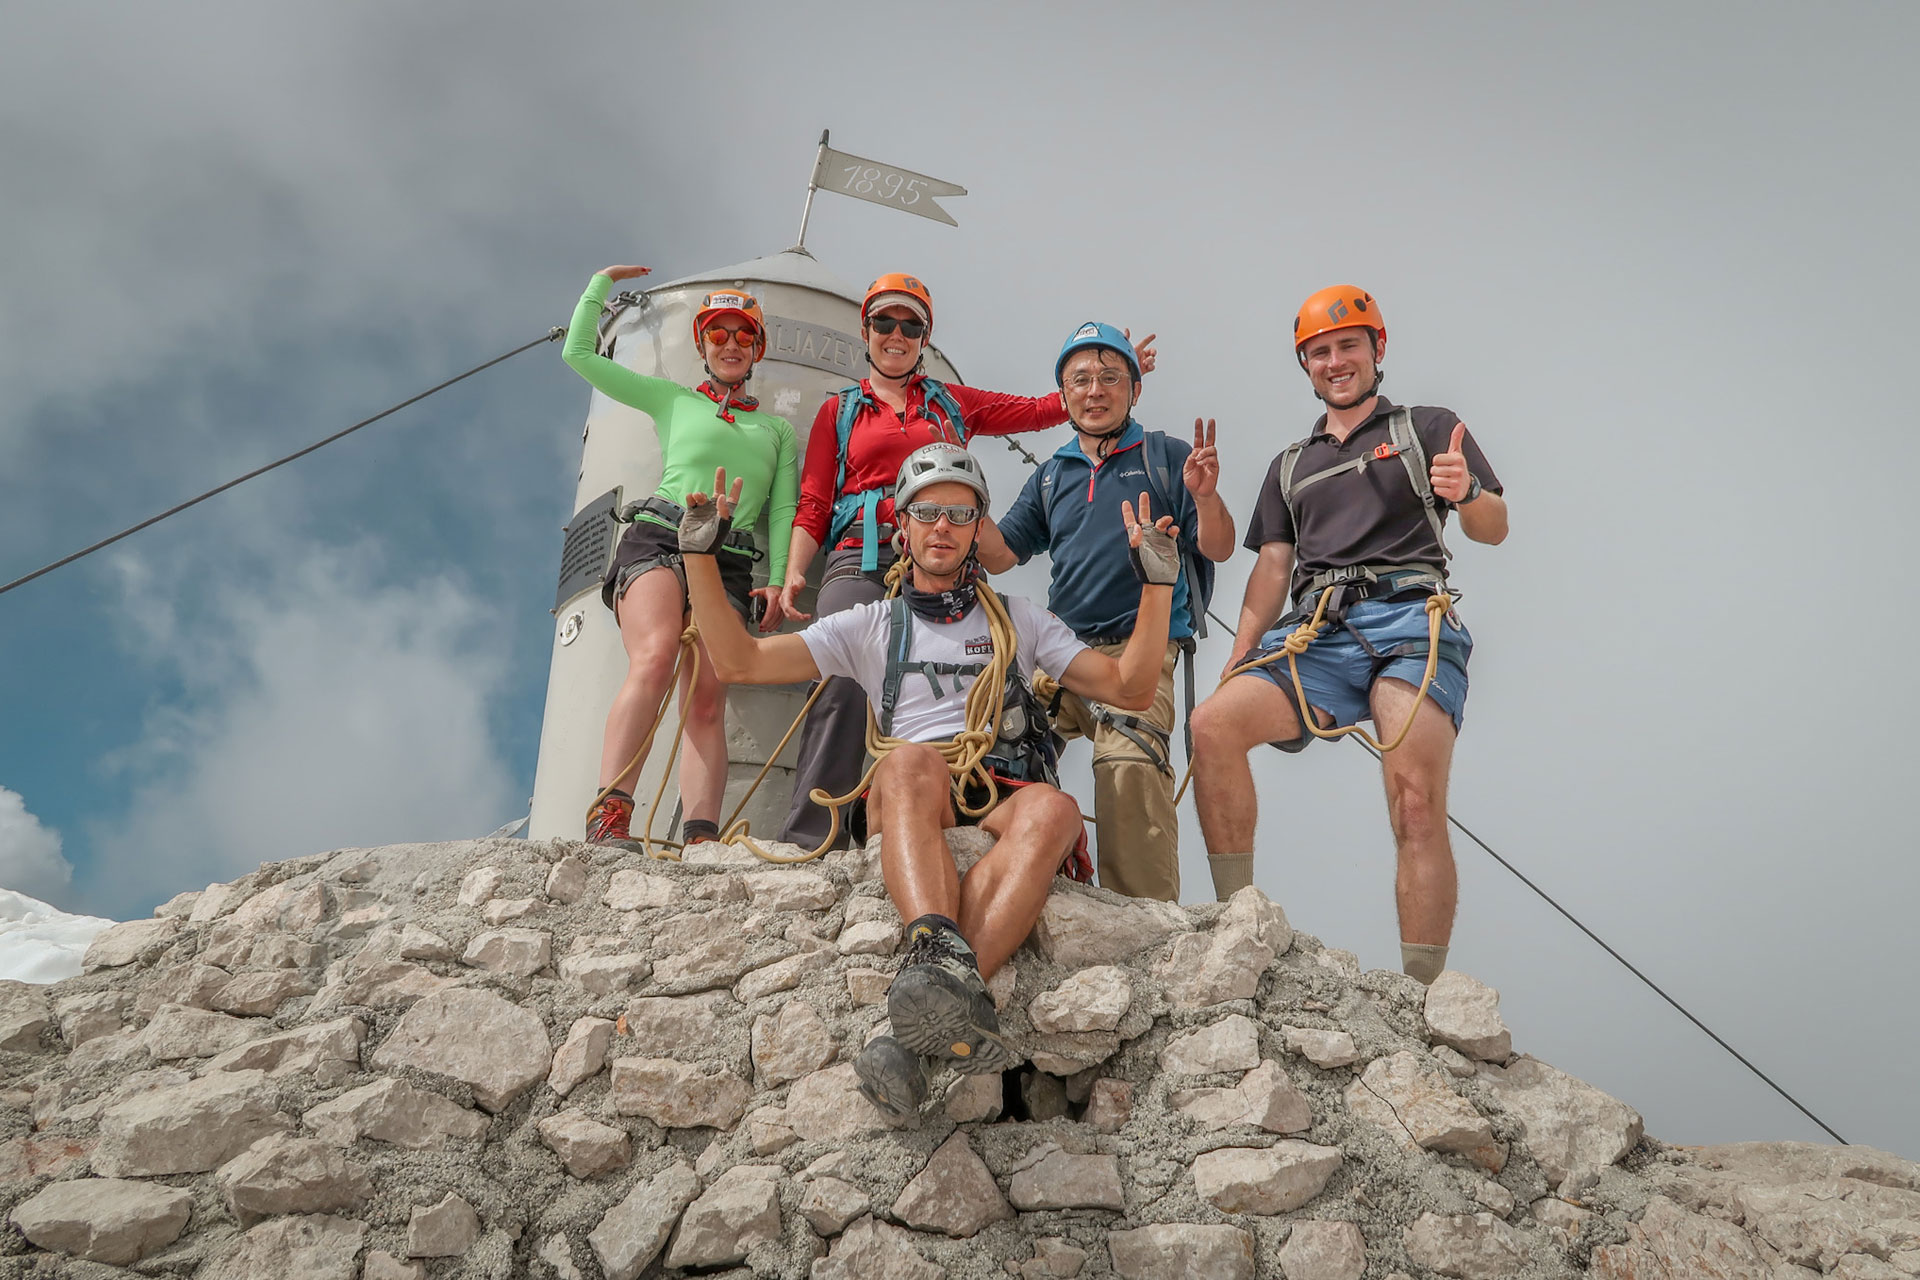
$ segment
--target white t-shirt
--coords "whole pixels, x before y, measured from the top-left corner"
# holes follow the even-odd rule
[[[848,677],[861,686],[879,716],[886,674],[892,600],[882,600],[821,617],[800,633],[822,675]],[[902,678],[891,730],[892,737],[919,742],[949,739],[966,728],[965,697],[977,676],[938,676],[943,697],[936,699],[925,673],[910,670]],[[1030,682],[1036,665],[1057,677],[1087,647],[1054,615],[1020,596],[1001,596],[1016,631],[1016,668]],[[908,661],[966,664],[991,662],[992,650],[988,618],[978,603],[958,623],[934,624],[908,613],[912,633]]]

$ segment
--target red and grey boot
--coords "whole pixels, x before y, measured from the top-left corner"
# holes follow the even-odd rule
[[[594,805],[587,815],[585,837],[588,843],[626,847],[635,845],[629,831],[634,805],[633,797],[615,788],[606,792]]]

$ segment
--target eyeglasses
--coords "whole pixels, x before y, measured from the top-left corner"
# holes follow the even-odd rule
[[[923,338],[928,333],[928,324],[917,319],[906,319],[882,315],[869,316],[868,323],[875,332],[884,335],[891,335],[897,328],[906,338],[915,340]]]
[[[916,502],[908,505],[904,510],[913,520],[925,524],[934,524],[944,515],[952,526],[963,527],[973,524],[979,518],[979,508],[971,505],[950,505],[927,502]]]
[[[730,339],[741,347],[752,347],[758,342],[760,336],[758,330],[747,326],[733,331],[717,325],[705,329],[703,336],[708,343],[715,346],[725,346]]]
[[[1078,394],[1085,394],[1096,381],[1102,388],[1111,389],[1118,387],[1123,381],[1131,381],[1128,375],[1116,370],[1109,369],[1101,371],[1097,376],[1083,372],[1067,379],[1064,384],[1067,389]]]

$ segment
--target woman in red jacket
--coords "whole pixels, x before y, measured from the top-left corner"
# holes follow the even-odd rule
[[[781,597],[782,613],[805,621],[796,601],[816,552],[828,548],[817,608],[826,615],[885,596],[884,575],[895,557],[890,544],[895,522],[890,488],[907,454],[939,440],[964,446],[975,435],[1006,435],[1043,429],[1068,420],[1059,392],[1036,398],[985,391],[928,377],[922,367],[933,323],[931,295],[919,278],[890,272],[871,283],[862,302],[862,338],[866,341],[870,376],[826,400],[816,415],[808,441]],[[850,681],[830,677],[801,730],[790,810],[783,838],[809,848],[817,847],[829,831],[830,814],[807,798],[813,788],[840,795],[858,782],[864,767],[867,703],[860,688]],[[1153,335],[1136,347],[1143,371],[1154,368]]]

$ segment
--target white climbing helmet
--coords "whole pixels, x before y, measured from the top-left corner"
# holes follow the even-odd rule
[[[980,464],[966,449],[950,443],[936,442],[917,449],[906,458],[897,475],[893,499],[896,510],[903,510],[919,492],[934,484],[950,481],[966,484],[978,494],[983,512],[990,506],[989,488]]]

